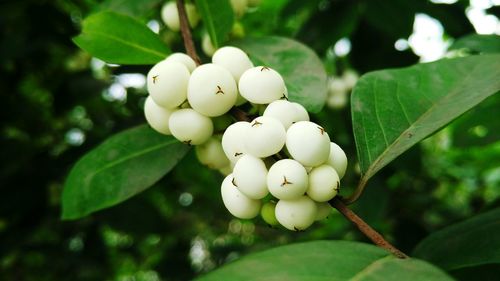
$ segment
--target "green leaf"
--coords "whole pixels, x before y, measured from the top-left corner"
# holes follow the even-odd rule
[[[62,201],[63,208],[62,219],[76,219],[87,215],[95,211],[115,205],[133,196],[154,184],[176,165],[186,154],[189,148],[172,137],[159,134],[145,125],[143,125],[122,132],[113,136],[81,158],[72,169],[65,183]]]
[[[160,39],[157,35],[146,26],[135,19],[128,16],[106,11],[91,15],[83,21],[83,26],[82,33],[72,39],[78,46],[88,52],[92,55],[109,63],[124,64],[153,64],[164,59],[171,51]]]
[[[363,186],[376,172],[414,145],[435,132],[488,97],[500,91],[500,55],[485,55],[443,60],[400,69],[376,71],[363,76],[358,82],[353,92],[351,106],[353,127],[362,175],[360,186]]]
[[[500,36],[496,35],[486,35],[472,34],[463,37],[454,42],[452,46],[450,46],[450,50],[462,49],[466,49],[474,53],[500,53]]]
[[[234,13],[230,4],[229,0],[197,0],[195,1],[197,9],[201,16],[203,22],[208,33],[215,48],[222,46],[228,34],[232,29],[234,21]]]
[[[144,0],[140,1],[134,0],[106,0],[96,7],[96,11],[101,11],[105,10],[112,11],[117,13],[124,14],[136,18],[144,18],[149,17],[155,13],[159,8],[159,4],[165,2],[161,0]]]
[[[217,281],[221,280],[242,281],[279,281],[283,280],[290,281],[333,281],[358,280],[411,281],[415,280],[438,281],[453,280],[439,269],[423,261],[412,259],[398,259],[382,249],[371,245],[356,242],[340,241],[315,241],[284,246],[275,248],[251,255],[224,266],[196,280],[199,281]]]
[[[432,234],[419,243],[414,251],[414,256],[424,259],[437,265],[447,270],[452,270],[467,267],[481,265],[485,264],[500,263],[500,224],[500,208],[478,215],[472,218],[445,228]]]
[[[287,38],[272,36],[248,38],[232,43],[247,52],[255,63],[271,67],[279,72],[283,77],[287,86],[290,100],[302,104],[309,111],[315,113],[319,112],[322,108],[326,99],[327,89],[327,76],[321,61],[315,53],[308,47],[296,41]]]

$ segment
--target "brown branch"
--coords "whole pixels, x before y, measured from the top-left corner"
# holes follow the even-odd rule
[[[336,197],[329,201],[330,205],[337,209],[340,213],[355,225],[358,229],[376,245],[382,248],[387,250],[397,257],[402,259],[409,258],[406,254],[402,252],[395,247],[386,240],[384,238],[381,234],[376,231],[363,220],[358,216],[343,203],[339,198]]]
[[[197,54],[192,37],[189,25],[187,14],[185,9],[184,0],[176,0],[178,11],[180,24],[180,28],[183,39],[184,44],[187,54],[194,60],[197,65],[201,65],[201,61]]]

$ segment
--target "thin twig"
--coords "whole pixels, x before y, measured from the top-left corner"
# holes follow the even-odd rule
[[[397,257],[402,259],[409,258],[406,254],[401,251],[388,242],[384,237],[370,226],[345,205],[341,200],[336,197],[329,201],[330,205],[337,209],[340,213],[350,221],[367,237],[376,245],[382,248],[387,250]]]
[[[200,65],[201,63],[200,59],[197,54],[192,37],[189,25],[187,14],[185,9],[184,0],[176,0],[178,11],[180,24],[180,28],[183,39],[184,44],[187,54],[194,60],[197,65]]]
[[[362,177],[358,185],[354,191],[349,197],[345,198],[342,199],[343,203],[349,205],[353,203],[358,200],[362,193],[363,193],[367,183],[367,180],[363,177]]]

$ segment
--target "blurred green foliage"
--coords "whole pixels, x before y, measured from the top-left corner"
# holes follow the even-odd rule
[[[77,221],[65,222],[60,221],[60,199],[64,180],[76,160],[112,134],[144,122],[141,108],[146,93],[143,88],[126,87],[126,93],[117,98],[110,91],[110,86],[119,87],[119,73],[147,73],[148,66],[116,66],[103,64],[77,48],[70,39],[79,33],[82,18],[94,11],[109,9],[134,15],[144,22],[155,19],[159,22],[161,38],[175,51],[183,51],[181,36],[164,28],[159,19],[160,1],[144,1],[146,9],[124,0],[95,1],[91,0],[62,1],[22,0],[0,3],[0,92],[2,96],[0,155],[3,163],[0,172],[0,280],[187,280],[245,254],[296,241],[323,239],[366,240],[337,213],[303,233],[292,233],[267,227],[261,220],[243,221],[233,219],[223,207],[219,192],[222,175],[201,166],[192,152],[167,176],[145,192],[119,205]],[[419,241],[430,233],[447,225],[500,205],[500,153],[498,112],[499,96],[493,96],[446,128],[412,149],[385,168],[371,181],[366,192],[353,207],[355,211],[403,251],[410,252]],[[398,51],[393,47],[396,40],[411,36],[414,13],[425,13],[441,21],[447,38],[457,38],[475,31],[464,14],[468,1],[459,1],[452,5],[436,4],[425,1],[316,0],[312,1],[286,0],[263,0],[260,6],[251,10],[240,21],[246,35],[279,35],[292,37],[312,47],[324,60],[325,67],[333,75],[351,67],[361,74],[371,70],[412,65],[419,59],[411,50]],[[347,107],[340,110],[326,109],[313,118],[325,125],[335,141],[345,149],[351,162],[343,183],[346,193],[356,184],[359,177],[351,124],[350,112]],[[345,58],[332,55],[332,45],[342,37],[350,38],[352,50]],[[468,281],[477,269],[468,268],[453,273],[456,277]],[[489,272],[498,272],[498,266],[488,264]],[[197,29],[193,32],[198,39],[203,31]]]

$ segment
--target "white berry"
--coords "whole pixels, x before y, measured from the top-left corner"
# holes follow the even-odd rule
[[[154,65],[147,75],[147,88],[150,95],[157,105],[166,108],[174,108],[179,106],[186,100],[188,83],[190,76],[189,70],[183,64],[176,62],[169,62],[164,60]]]
[[[255,217],[259,214],[261,205],[261,201],[252,199],[249,198],[239,191],[237,187],[233,185],[233,175],[229,174],[224,180],[221,186],[221,193],[224,205],[232,215],[238,218],[243,219],[250,219]]]
[[[301,121],[291,125],[287,132],[286,139],[286,146],[288,151],[293,158],[305,166],[312,166],[312,167],[320,165],[327,161],[330,150],[330,139],[327,132],[320,126],[312,122],[306,121]]]
[[[237,97],[237,88],[235,80],[229,71],[222,67],[214,64],[205,64],[200,66],[193,71],[189,80],[187,98],[191,107],[200,113],[206,116],[213,117],[222,115],[230,110],[235,104]]]
[[[236,82],[238,82],[242,74],[247,70],[253,67],[253,65],[251,61],[245,52],[238,48],[230,46],[226,46],[219,49],[215,52],[212,58],[212,63],[219,65],[223,67],[229,71],[233,76]]]
[[[238,188],[241,192],[250,198],[255,199],[261,199],[265,197],[268,193],[266,181],[267,175],[267,170],[264,162],[259,158],[246,154],[241,157],[236,163],[233,170],[234,179],[234,183]]]
[[[261,116],[254,119],[250,124],[250,128],[245,131],[244,142],[247,153],[257,157],[264,158],[277,153],[283,148],[286,140],[286,131],[282,124],[275,118]]]
[[[169,125],[172,135],[180,141],[184,142],[190,145],[198,145],[203,143],[209,139],[212,135],[213,131],[213,124],[210,118],[205,116],[190,108],[180,109],[172,113],[169,120]]]
[[[207,166],[212,169],[221,169],[229,165],[229,161],[226,156],[222,148],[221,141],[214,136],[204,143],[195,147],[195,151],[198,159],[201,163]]]
[[[340,185],[340,181],[337,173],[334,168],[326,164],[313,168],[309,174],[309,186],[307,190],[307,195],[312,199],[318,202],[326,202],[332,199],[338,194]]]
[[[167,135],[171,135],[169,127],[169,118],[171,114],[174,110],[170,110],[159,106],[154,102],[150,96],[146,98],[144,106],[144,111],[146,119],[149,125],[155,130],[160,133]]]
[[[302,110],[300,109],[301,105],[299,104],[290,102],[286,100],[276,100],[269,104],[266,108],[263,114],[264,117],[271,117],[276,119],[280,121],[287,130],[293,123],[300,121],[309,121],[309,117],[306,111],[307,118],[305,118]]]
[[[320,202],[322,203],[317,203],[316,202],[318,211],[315,220],[317,221],[326,219],[331,213],[332,209],[332,208],[328,202]]]
[[[279,199],[289,200],[299,198],[306,192],[308,185],[308,176],[305,168],[297,161],[290,159],[284,159],[278,161],[270,167],[267,177],[267,183],[270,193],[275,197]]]
[[[234,164],[242,155],[246,153],[244,142],[244,137],[248,128],[250,128],[250,122],[241,121],[233,124],[228,127],[225,131],[222,138],[222,146],[226,156]]]
[[[302,196],[298,198],[293,200],[281,200],[277,203],[275,211],[276,218],[281,225],[290,230],[294,231],[298,231],[303,230],[307,228],[312,225],[315,220],[317,213],[317,207],[316,203],[307,196]]]
[[[171,1],[166,3],[162,8],[161,13],[161,17],[164,23],[173,31],[179,31],[180,27],[180,23],[177,6],[175,1]],[[191,27],[195,27],[198,23],[200,18],[196,10],[196,7],[192,4],[189,3],[185,4],[185,8],[189,23]]]
[[[336,143],[332,142],[330,144],[330,152],[327,164],[331,166],[335,169],[338,174],[339,178],[341,179],[344,177],[347,167],[348,162],[347,157],[345,153]]]
[[[165,61],[170,62],[176,62],[181,63],[187,67],[190,72],[191,72],[196,68],[196,64],[194,60],[189,56],[183,53],[173,53],[166,58]]]
[[[310,119],[307,110],[301,104],[294,102],[291,103],[296,107],[298,118],[301,121],[309,121]]]
[[[280,74],[271,68],[263,66],[256,66],[258,67],[251,68],[247,70],[241,75],[238,86],[241,95],[250,102],[258,104],[267,104],[279,99],[284,96],[285,90],[286,89],[284,81]]]

